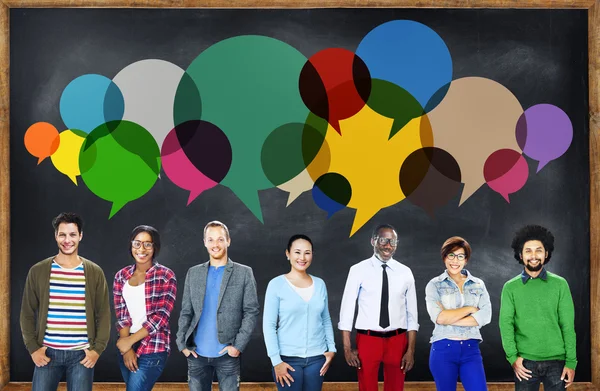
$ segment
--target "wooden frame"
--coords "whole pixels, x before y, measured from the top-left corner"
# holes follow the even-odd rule
[[[237,0],[233,2],[226,0],[0,0],[0,298],[7,298],[10,294],[10,167],[9,148],[10,128],[9,123],[10,105],[9,98],[10,54],[9,45],[10,39],[9,8],[71,8],[75,7],[116,8],[352,8],[366,7],[371,8],[546,8],[587,9],[588,15],[589,133],[590,177],[590,285],[591,383],[575,383],[571,390],[600,390],[600,301],[595,300],[600,292],[600,158],[600,107],[600,0],[383,0]],[[0,299],[0,390],[30,390],[30,383],[9,383],[10,370],[10,300]],[[187,383],[162,383],[153,388],[159,391],[187,390]],[[435,384],[428,382],[409,382],[405,388],[409,390],[435,390]],[[274,383],[250,383],[242,385],[244,390],[275,390]],[[350,390],[358,388],[356,383],[326,383],[325,390]],[[125,390],[122,383],[103,383],[95,385],[96,390]],[[513,383],[489,383],[489,390],[513,390]],[[62,385],[61,390],[67,389]]]

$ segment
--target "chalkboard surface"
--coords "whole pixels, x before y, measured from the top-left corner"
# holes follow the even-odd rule
[[[548,269],[568,279],[575,303],[578,360],[577,381],[590,381],[589,190],[587,103],[587,17],[584,11],[544,10],[425,10],[376,9],[284,10],[189,10],[11,9],[11,66],[11,318],[11,381],[30,381],[34,367],[23,344],[18,322],[21,296],[28,269],[38,261],[56,252],[50,220],[63,210],[81,213],[86,223],[80,254],[102,265],[110,285],[117,270],[130,262],[127,239],[133,226],[150,223],[160,231],[164,245],[158,260],[174,270],[180,283],[178,301],[171,319],[172,330],[176,333],[185,273],[190,267],[208,259],[202,243],[202,226],[215,218],[228,224],[232,239],[230,258],[253,268],[262,305],[268,280],[289,270],[284,254],[287,238],[294,233],[306,233],[314,240],[315,257],[309,272],[324,279],[328,288],[332,321],[337,325],[341,297],[349,267],[373,254],[369,241],[371,230],[380,222],[395,225],[400,239],[396,258],[411,268],[417,281],[420,329],[417,340],[416,365],[406,380],[432,381],[428,367],[429,341],[433,327],[425,309],[424,290],[428,281],[443,271],[438,249],[448,236],[463,235],[474,248],[469,270],[487,284],[493,307],[492,323],[482,329],[482,352],[488,381],[512,381],[512,371],[504,357],[497,324],[502,284],[521,271],[509,248],[513,232],[528,222],[548,226],[556,235],[556,249]],[[65,86],[82,74],[99,74],[112,78],[127,65],[143,59],[164,59],[185,69],[204,50],[223,39],[244,35],[264,35],[288,43],[308,58],[324,48],[343,48],[354,51],[363,36],[380,24],[399,19],[414,20],[430,27],[443,38],[453,58],[452,80],[473,75],[493,80],[510,89],[524,109],[543,102],[562,108],[573,124],[573,140],[567,152],[536,173],[537,163],[529,159],[529,179],[523,188],[510,196],[510,204],[485,184],[459,207],[459,194],[438,210],[433,218],[407,200],[381,210],[350,238],[355,210],[345,209],[328,218],[306,191],[287,208],[287,193],[275,188],[258,192],[264,224],[227,187],[219,185],[204,192],[187,207],[188,193],[173,184],[162,171],[161,178],[143,197],[128,204],[109,220],[110,204],[94,195],[79,179],[79,187],[53,167],[49,159],[36,166],[37,160],[27,152],[22,138],[30,125],[42,120],[64,129],[58,107]],[[271,381],[270,366],[259,325],[242,359],[242,381]],[[114,332],[108,347],[96,366],[95,381],[119,381]],[[160,381],[186,381],[185,358],[174,349]],[[327,376],[327,381],[356,381],[356,372],[346,365],[342,354],[337,355]],[[373,193],[378,191],[378,172],[372,172]],[[472,152],[474,146],[465,141],[464,155]],[[336,344],[341,351],[341,336],[336,331]]]

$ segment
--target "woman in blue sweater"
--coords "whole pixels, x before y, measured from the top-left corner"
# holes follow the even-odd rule
[[[272,279],[268,285],[265,298],[263,321],[263,333],[268,354],[273,366],[273,374],[278,390],[321,391],[325,374],[336,352],[332,325],[328,307],[328,296],[324,281],[307,273],[307,269],[312,264],[313,251],[311,239],[305,235],[293,235],[289,240],[285,253],[291,265],[290,272]]]

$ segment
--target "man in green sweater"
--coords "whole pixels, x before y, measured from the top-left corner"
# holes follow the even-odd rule
[[[98,265],[78,255],[79,244],[83,236],[83,219],[74,213],[61,213],[53,221],[58,253],[32,266],[27,277],[23,294],[20,318],[21,331],[25,345],[35,365],[32,383],[32,391],[48,391],[57,390],[60,379],[66,375],[67,390],[92,391],[94,367],[100,355],[106,347],[110,334],[110,321],[111,317],[108,289],[104,273]]]
[[[561,390],[571,385],[574,379],[577,361],[576,356],[576,337],[574,327],[574,306],[569,286],[565,279],[546,270],[545,265],[550,261],[554,245],[554,237],[550,231],[543,227],[535,225],[527,225],[517,232],[512,242],[515,259],[525,267],[522,273],[505,283],[502,291],[499,323],[503,346],[507,359],[512,366],[515,374],[515,390],[539,390],[540,381],[544,384],[544,391]]]

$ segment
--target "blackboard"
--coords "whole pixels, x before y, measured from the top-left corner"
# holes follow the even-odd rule
[[[186,10],[12,9],[10,46],[11,258],[11,319],[18,319],[21,294],[28,269],[36,262],[56,252],[50,221],[58,212],[69,210],[82,214],[86,222],[80,253],[102,266],[110,284],[116,271],[131,261],[127,253],[129,231],[138,224],[151,224],[160,230],[164,244],[159,261],[174,270],[180,282],[179,299],[170,323],[175,333],[186,269],[208,259],[201,241],[203,224],[215,218],[226,223],[232,234],[231,259],[253,267],[262,304],[268,280],[289,270],[283,254],[288,236],[300,232],[310,235],[315,243],[315,260],[309,272],[326,280],[334,328],[338,321],[341,296],[349,266],[373,254],[369,244],[370,230],[381,222],[396,226],[400,241],[396,258],[410,267],[416,277],[421,328],[418,335],[415,367],[406,379],[410,381],[432,381],[428,366],[429,339],[433,327],[425,311],[424,290],[426,283],[444,270],[438,254],[442,242],[451,235],[461,235],[469,240],[474,250],[469,270],[486,282],[493,305],[492,323],[481,330],[484,340],[481,347],[488,381],[512,381],[512,370],[503,356],[497,323],[500,293],[503,283],[521,271],[509,248],[513,232],[526,223],[546,225],[556,235],[556,250],[548,269],[568,279],[576,308],[577,350],[578,354],[577,381],[590,381],[590,312],[589,169],[587,109],[587,14],[576,10],[459,10],[341,9],[317,10]],[[204,192],[187,207],[188,193],[171,183],[164,173],[148,193],[125,206],[109,220],[110,204],[96,196],[81,182],[77,187],[46,160],[37,166],[37,160],[28,153],[23,142],[25,131],[35,122],[46,121],[63,130],[59,109],[60,95],[70,81],[84,74],[99,74],[111,78],[130,63],[145,59],[162,59],[186,68],[197,55],[217,42],[239,35],[263,35],[286,42],[308,58],[324,48],[343,48],[354,51],[363,36],[377,26],[392,20],[413,20],[428,26],[443,38],[453,58],[452,79],[473,76],[489,78],[508,88],[524,108],[547,102],[563,109],[573,124],[573,140],[567,152],[536,173],[537,163],[528,158],[529,176],[525,187],[510,196],[510,204],[485,185],[459,207],[459,195],[435,211],[434,218],[407,200],[381,210],[350,238],[355,210],[345,209],[328,218],[306,191],[286,209],[287,194],[275,188],[258,192],[264,224],[229,189],[221,185]],[[242,381],[271,381],[270,365],[258,326],[242,360]],[[34,367],[22,343],[18,322],[12,321],[11,331],[10,367],[10,381],[29,381]],[[116,365],[115,333],[96,367],[95,381],[121,381]],[[184,357],[174,351],[160,381],[186,381]],[[326,381],[356,381],[356,374],[338,354],[327,376]],[[373,172],[373,191],[377,192],[377,173]],[[336,343],[341,350],[341,337],[336,332]],[[465,155],[474,147],[465,142]]]

